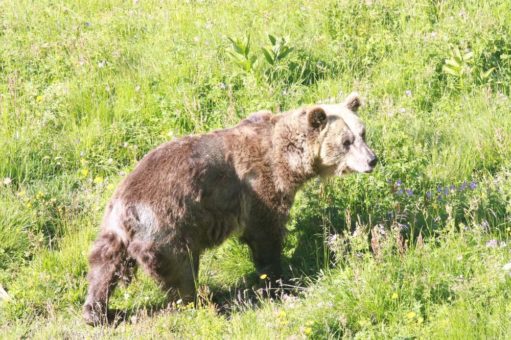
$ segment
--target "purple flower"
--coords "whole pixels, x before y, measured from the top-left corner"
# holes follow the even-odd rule
[[[449,189],[450,188],[446,187],[444,189],[444,194],[446,197],[449,193]]]
[[[403,195],[403,191],[404,190],[400,189],[396,192],[397,194],[398,195]]]
[[[438,193],[442,193],[443,191],[443,190],[442,186],[437,186],[437,191]]]
[[[494,248],[498,247],[498,241],[495,239],[491,239],[493,240],[489,240],[486,244],[486,247],[490,248]]]
[[[432,195],[431,191],[427,191],[426,193],[426,197],[429,199],[431,199]]]
[[[400,187],[402,185],[402,181],[401,180],[397,180],[399,181],[396,181],[396,186]]]
[[[476,184],[473,180],[470,184],[470,188],[471,190],[475,190],[476,186],[477,188],[477,182]]]
[[[438,195],[437,198],[438,201],[442,201],[442,195]]]
[[[459,187],[459,191],[463,191],[466,190],[467,186],[468,186],[466,181],[464,181]]]
[[[453,183],[449,188],[451,192],[454,192],[456,189],[456,187]]]
[[[413,196],[413,190],[411,189],[406,189],[406,194],[409,196]]]

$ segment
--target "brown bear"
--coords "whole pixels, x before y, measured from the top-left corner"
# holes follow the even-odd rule
[[[107,206],[100,232],[89,258],[90,265],[88,294],[84,306],[84,318],[90,325],[106,321],[108,299],[119,280],[130,282],[134,267],[138,264],[160,283],[171,299],[181,299],[186,303],[194,300],[200,257],[204,250],[219,245],[233,233],[240,235],[240,239],[249,246],[257,271],[275,279],[281,275],[281,254],[286,222],[297,190],[308,180],[314,177],[339,176],[351,172],[371,172],[378,159],[365,143],[365,127],[355,113],[360,105],[359,96],[354,92],[341,104],[318,105],[273,115],[269,112],[257,112],[234,127],[196,136],[188,136],[164,143],[146,155],[118,187]]]

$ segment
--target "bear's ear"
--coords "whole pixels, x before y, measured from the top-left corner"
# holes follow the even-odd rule
[[[345,104],[347,108],[354,112],[357,112],[359,108],[362,104],[362,102],[358,93],[356,92],[352,92],[345,100]]]
[[[311,108],[307,110],[307,119],[309,126],[315,129],[321,129],[326,125],[327,117],[327,116],[323,108],[322,108],[318,106]]]

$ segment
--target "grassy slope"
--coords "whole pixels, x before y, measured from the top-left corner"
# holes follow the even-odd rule
[[[402,1],[397,0],[356,2],[342,1],[194,1],[186,2],[133,1],[22,1],[0,1],[0,182],[0,228],[0,283],[9,293],[11,301],[0,303],[0,331],[13,337],[107,335],[144,337],[148,335],[256,337],[312,336],[465,338],[502,337],[511,331],[510,278],[501,267],[511,259],[508,238],[510,233],[511,151],[510,85],[511,81],[511,4],[507,1],[482,2]],[[288,276],[296,278],[297,294],[284,297],[282,301],[255,303],[237,296],[257,282],[246,249],[233,240],[203,258],[199,284],[206,297],[209,291],[228,313],[219,313],[211,302],[196,310],[186,308],[178,313],[159,311],[150,317],[144,315],[165,302],[161,293],[142,272],[129,288],[117,290],[111,305],[128,311],[131,321],[114,328],[86,328],[80,321],[80,308],[85,294],[86,254],[96,233],[103,206],[123,173],[130,170],[141,156],[157,144],[174,136],[205,131],[233,124],[250,112],[265,108],[283,110],[308,103],[337,99],[355,89],[368,98],[361,115],[368,125],[368,138],[381,160],[378,171],[370,176],[352,176],[325,184],[311,183],[299,196],[289,226],[285,263]],[[271,48],[267,33],[286,38],[293,51],[273,65],[266,61],[260,47]],[[248,32],[251,36],[251,54],[259,59],[249,67],[227,38],[244,41]],[[368,252],[367,235],[374,225],[382,228],[375,257]],[[451,59],[455,65],[444,70],[445,60]],[[405,252],[400,241],[403,237],[409,241]]]

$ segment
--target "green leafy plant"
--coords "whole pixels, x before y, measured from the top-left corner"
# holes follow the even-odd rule
[[[464,88],[468,79],[472,78],[477,80],[481,83],[486,83],[495,69],[493,67],[487,70],[482,70],[476,65],[473,51],[467,50],[464,54],[460,51],[459,47],[455,47],[450,53],[450,58],[446,59],[442,69],[444,73],[454,77],[458,83],[459,88]]]
[[[232,50],[227,51],[227,52],[234,64],[247,73],[252,72],[257,61],[257,56],[250,53],[251,47],[251,41],[250,34],[248,34],[244,41],[238,39],[228,38],[231,43]]]
[[[288,46],[285,37],[277,38],[269,33],[268,37],[271,43],[271,47],[267,48],[262,48],[263,53],[266,61],[272,66],[276,66],[279,61],[287,57],[294,49],[294,48]]]

